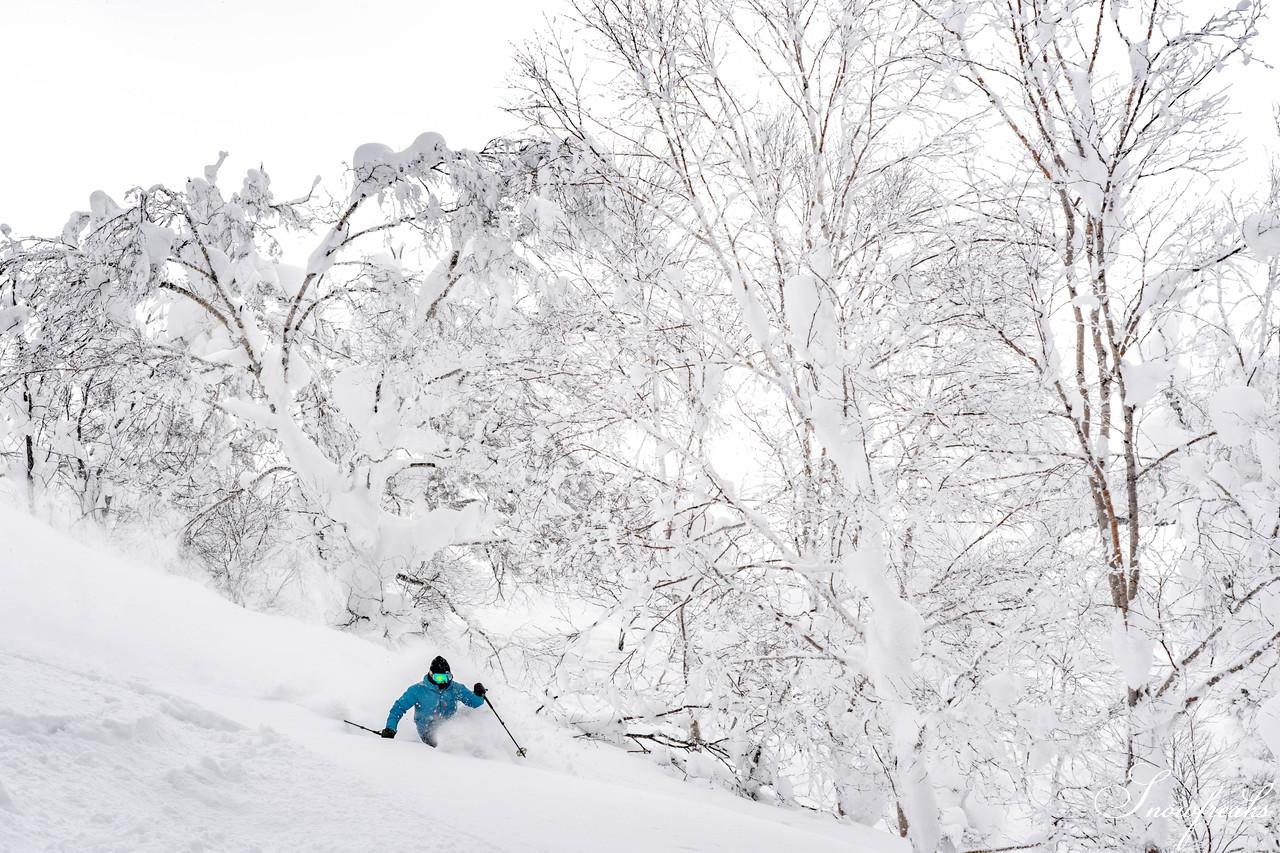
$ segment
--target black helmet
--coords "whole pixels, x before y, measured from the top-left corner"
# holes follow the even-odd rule
[[[432,661],[429,673],[425,680],[434,684],[441,690],[446,689],[452,681],[452,677],[448,663],[443,657],[438,656]]]

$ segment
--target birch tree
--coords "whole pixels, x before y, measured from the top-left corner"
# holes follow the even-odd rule
[[[1178,4],[1012,3],[921,7],[942,32],[943,66],[981,95],[1008,136],[1019,189],[987,186],[983,215],[995,215],[991,228],[1039,249],[1022,253],[1021,296],[1034,318],[1034,333],[1019,337],[991,322],[989,326],[1042,381],[1061,424],[1060,443],[1072,448],[1080,491],[1087,500],[1094,545],[1079,554],[1079,570],[1102,580],[1113,616],[1111,661],[1125,693],[1117,756],[1098,748],[1087,787],[1096,793],[1110,777],[1127,782],[1129,802],[1168,803],[1174,795],[1168,779],[1173,725],[1189,705],[1204,699],[1197,687],[1175,701],[1169,693],[1205,638],[1183,633],[1170,598],[1180,538],[1157,532],[1175,513],[1161,473],[1211,436],[1172,412],[1181,427],[1170,430],[1161,402],[1176,403],[1180,359],[1195,359],[1180,336],[1190,333],[1183,312],[1206,291],[1221,291],[1227,266],[1244,249],[1238,235],[1197,210],[1193,196],[1213,191],[1203,176],[1224,162],[1229,143],[1221,133],[1223,99],[1212,83],[1219,68],[1247,53],[1259,14],[1247,2],[1197,23]],[[1118,831],[1132,849],[1158,850],[1177,839],[1176,823],[1128,813],[1118,827],[1097,825],[1096,801],[1069,803],[1078,837],[1110,848]],[[1263,655],[1274,637],[1245,656]]]

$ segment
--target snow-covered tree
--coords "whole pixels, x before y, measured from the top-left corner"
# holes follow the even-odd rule
[[[1028,434],[1040,454],[1054,446],[1070,455],[1060,486],[1081,503],[1058,517],[1053,537],[1073,563],[1059,609],[1079,614],[1058,649],[1086,636],[1087,655],[1061,674],[1082,680],[1050,704],[1106,725],[1068,725],[1086,754],[1057,759],[1051,807],[1043,813],[1043,833],[1109,849],[1163,850],[1184,832],[1179,820],[1116,809],[1110,822],[1094,795],[1109,784],[1127,785],[1126,797],[1151,807],[1170,806],[1190,782],[1184,752],[1192,727],[1186,714],[1221,677],[1194,677],[1192,662],[1223,633],[1226,622],[1193,617],[1215,584],[1196,552],[1220,537],[1206,537],[1175,471],[1198,457],[1212,430],[1192,413],[1184,395],[1206,379],[1201,337],[1213,327],[1197,304],[1235,303],[1232,266],[1244,248],[1223,203],[1204,204],[1215,193],[1208,177],[1224,163],[1230,142],[1222,133],[1223,98],[1214,85],[1215,72],[1247,52],[1259,15],[1249,2],[1200,19],[1179,3],[1132,5],[1097,3],[972,3],[921,7],[940,30],[939,67],[956,76],[956,90],[978,92],[1011,144],[991,147],[978,168],[986,174],[967,205],[1006,257],[998,266],[1004,296],[1026,320],[1011,328],[1004,313],[977,311],[987,334],[1004,342],[1040,386],[1033,405],[1054,413]],[[1232,650],[1252,662],[1267,655],[1276,638],[1263,630]],[[1111,713],[1120,685],[1122,712]]]
[[[452,152],[437,134],[424,134],[403,152],[372,144],[356,151],[349,192],[333,201],[277,201],[265,171],[251,170],[238,193],[224,193],[214,165],[180,191],[159,187],[133,191],[124,207],[98,192],[90,212],[73,218],[61,240],[9,243],[5,260],[9,368],[16,454],[35,446],[29,481],[41,460],[59,452],[91,503],[90,477],[99,495],[115,485],[148,491],[146,477],[130,471],[80,473],[87,458],[117,469],[142,453],[145,467],[166,471],[165,498],[181,503],[180,541],[213,562],[260,560],[267,542],[290,542],[329,568],[341,587],[348,622],[374,621],[387,631],[412,609],[395,579],[421,586],[420,568],[447,546],[490,539],[496,520],[484,478],[496,468],[502,426],[485,422],[497,402],[491,374],[506,375],[519,357],[499,354],[525,272],[517,244],[538,232],[537,206],[520,207],[535,191],[528,151]],[[279,244],[318,230],[320,239],[305,268],[285,264]],[[67,336],[81,335],[96,356],[109,355],[111,394],[94,377],[103,369]],[[55,403],[41,402],[39,386],[47,369],[65,370]],[[81,433],[84,420],[95,429],[96,448]],[[19,411],[23,405],[46,410],[33,418]],[[184,474],[199,466],[202,474],[183,485]]]
[[[947,325],[956,308],[940,297],[939,277],[947,276],[946,200],[934,167],[957,138],[917,106],[936,86],[919,53],[915,14],[896,4],[581,2],[576,26],[592,36],[577,53],[553,36],[524,55],[529,118],[579,152],[582,176],[564,208],[572,215],[560,267],[579,304],[597,305],[598,346],[615,352],[606,410],[632,445],[620,460],[654,491],[654,514],[613,534],[612,546],[632,556],[607,616],[621,637],[609,659],[627,735],[712,752],[741,789],[869,818],[887,817],[922,850],[942,843],[939,792],[952,786],[935,775],[929,716],[938,709],[938,675],[924,660],[927,622],[948,625],[956,594],[977,594],[994,605],[1007,594],[989,589],[990,572],[964,578],[950,568],[985,551],[982,534],[967,547],[933,528],[961,510],[945,472],[965,462],[946,442],[968,428],[971,372],[946,362],[973,353]],[[966,511],[971,528],[1000,527],[1000,516]]]

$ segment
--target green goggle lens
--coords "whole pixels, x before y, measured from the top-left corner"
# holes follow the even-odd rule
[[[452,675],[448,673],[433,673],[429,676],[434,683],[441,685],[449,683],[452,679]]]

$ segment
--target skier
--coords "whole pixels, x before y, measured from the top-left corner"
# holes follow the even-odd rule
[[[415,707],[414,721],[419,735],[424,742],[433,747],[438,745],[434,730],[438,725],[456,712],[458,701],[475,709],[484,704],[485,688],[479,682],[470,690],[454,682],[448,663],[442,656],[438,656],[431,662],[430,671],[421,682],[410,686],[391,708],[386,726],[379,734],[385,738],[394,738],[400,720],[410,707]]]

